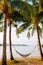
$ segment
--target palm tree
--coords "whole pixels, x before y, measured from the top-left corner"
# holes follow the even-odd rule
[[[9,23],[9,43],[10,43],[10,58],[11,60],[14,60],[14,58],[13,58],[13,54],[12,54],[12,46],[11,45],[12,43],[11,43],[11,26],[13,24],[14,27],[17,27],[17,25],[15,24],[16,22],[15,21],[18,21],[18,22],[22,20],[22,21],[25,21],[25,20],[22,15],[20,15],[20,13],[18,11],[14,9],[14,11],[12,10],[12,8],[10,9],[11,13],[10,13],[10,17],[9,18],[13,20],[10,20],[10,23]],[[18,7],[19,8],[19,6],[22,1],[19,2],[17,1],[15,1],[12,3],[12,1],[11,1],[11,5],[10,6],[15,8],[15,6],[16,6],[16,8]],[[16,4],[13,5],[13,6],[12,5],[14,3],[16,2],[16,3],[19,3],[19,5],[16,6]],[[21,5],[20,8],[21,8]],[[22,5],[22,4],[21,4]],[[14,22],[13,22],[14,21]]]
[[[5,17],[5,20],[7,22],[8,21],[8,22],[11,22],[12,17],[11,16],[12,16],[12,13],[13,11],[12,11],[12,8],[8,6],[7,1],[6,0],[1,1],[1,3],[0,3],[0,8],[3,14],[5,14],[6,17]],[[5,63],[4,62],[6,62],[6,50],[4,50],[4,49],[6,49],[6,46],[5,45],[7,45],[5,44],[6,43],[6,25],[7,25],[7,23],[5,23],[4,28],[5,28],[5,30],[4,30],[4,35],[5,35],[4,37],[5,38],[3,42],[3,59],[2,59],[2,64],[4,64],[5,65]],[[10,54],[11,54],[11,60],[15,59],[13,58],[13,55],[12,55],[12,48],[11,48],[11,38],[10,38],[11,36],[9,35],[9,37],[10,39],[9,39],[9,43],[10,43]],[[5,57],[4,57],[5,54]],[[5,6],[3,7],[3,6]],[[11,28],[11,26],[10,27]],[[2,8],[2,9],[1,8]],[[11,11],[12,11],[12,12]],[[9,31],[10,31],[10,30]],[[10,33],[11,34],[11,33]]]
[[[7,7],[8,7],[6,1],[4,0],[2,0],[0,4],[0,8],[3,14],[5,14],[5,15],[4,19],[5,17],[4,24],[4,31],[3,42],[3,54],[2,61],[2,65],[7,65],[6,60],[6,29],[7,25],[6,18],[6,14],[8,10]]]
[[[33,4],[32,5],[30,4],[28,5],[27,3],[27,7],[25,7],[22,10],[20,10],[20,14],[22,14],[29,21],[24,23],[19,28],[17,28],[17,30],[16,30],[16,34],[18,34],[25,30],[25,29],[28,29],[29,30],[27,36],[30,36],[30,29],[32,29],[32,35],[35,29],[37,30],[38,44],[39,44],[40,54],[41,55],[41,59],[43,60],[43,53],[42,53],[42,48],[41,49],[40,36],[39,35],[42,34],[42,31],[41,28],[39,27],[39,23],[41,23],[40,19],[42,18],[42,16],[38,17],[40,13],[39,8],[41,7],[39,5],[40,2],[36,1],[36,0],[32,0],[32,2]],[[30,12],[30,15],[29,14],[30,18],[28,18],[28,16],[26,16],[27,13],[25,11],[26,8],[28,8],[28,11]],[[40,0],[41,1],[41,0]],[[29,5],[30,5],[30,6]],[[41,10],[42,11],[42,10]],[[27,17],[27,18],[26,17]],[[41,18],[40,17],[41,17]],[[29,20],[30,20],[30,21]]]
[[[5,16],[4,27],[4,31],[3,42],[3,54],[2,65],[7,65],[6,60],[6,18]]]
[[[16,21],[18,21],[18,22],[22,20],[23,22],[24,20],[23,16],[19,14],[19,12],[14,10],[13,15],[12,13],[12,17],[13,21],[10,21],[9,26],[9,37],[10,49],[10,59],[13,60],[14,60],[12,52],[12,45],[11,36],[11,32],[12,28],[11,30],[12,26],[11,25],[15,26],[13,27],[17,27],[17,26],[16,22],[17,23]]]
[[[13,60],[14,60],[12,53],[12,49],[11,40],[11,23],[13,22],[10,22],[9,27],[9,37],[10,49],[10,59]]]
[[[6,0],[3,0],[3,1],[5,5],[4,6],[6,6],[7,3],[7,8],[3,10],[3,4],[0,5],[2,9],[2,12],[8,17],[6,18],[6,23],[8,21],[8,23],[10,23],[10,25],[9,25],[9,44],[10,44],[10,57],[12,57],[9,59],[14,60],[13,55],[12,55],[12,46],[11,46],[11,24],[12,24],[11,21],[13,21],[15,19],[15,21],[19,20],[19,21],[22,19],[23,20],[24,20],[23,17],[21,16],[21,18],[19,18],[20,17],[20,14],[17,11],[16,12],[15,11],[13,12],[13,8],[8,6],[7,1]],[[13,13],[13,16],[12,16],[12,13]],[[16,26],[15,23],[14,26]],[[12,18],[14,19],[12,20]],[[5,10],[8,9],[8,10]],[[19,16],[19,17],[16,16]],[[14,13],[16,13],[14,14]],[[9,0],[8,0],[9,1]],[[7,12],[6,12],[7,11]]]
[[[15,20],[15,21],[19,20],[19,22],[22,18],[23,21],[22,15],[20,19],[19,16],[20,18],[20,14],[16,11],[15,12],[15,8],[13,12],[13,7],[12,5],[13,3],[10,2],[10,1],[8,2],[12,4],[9,6],[12,6],[7,9],[9,10],[8,13],[10,15],[7,16],[9,23],[9,38],[10,50],[10,59],[12,60],[16,60],[13,58],[12,49],[11,43],[12,45],[11,40],[11,26],[13,21]],[[16,28],[17,25],[14,23],[13,24]],[[17,17],[18,15],[19,17]],[[15,2],[15,1],[14,0],[14,2]],[[16,5],[15,4],[15,6],[16,6]]]
[[[6,29],[7,23],[7,19],[10,20],[10,12],[8,11],[11,11],[7,8],[9,8],[6,0],[2,0],[0,4],[0,8],[2,12],[5,16],[4,29],[4,36],[3,40],[4,38],[3,43],[3,54],[2,61],[2,65],[7,65],[6,60]]]

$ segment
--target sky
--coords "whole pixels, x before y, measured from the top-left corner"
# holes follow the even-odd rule
[[[33,36],[29,38],[31,39],[28,39],[26,35],[27,35],[27,30],[20,34],[19,37],[20,38],[17,38],[15,30],[16,30],[16,29],[12,27],[12,35],[11,33],[12,37],[12,44],[25,44],[30,45],[39,43],[38,42],[36,30]],[[7,42],[6,40],[7,44],[9,44],[9,28],[7,28],[7,40],[6,38]],[[1,32],[0,35],[0,43],[3,44],[3,32]],[[43,39],[39,39],[41,40],[41,44],[43,44]],[[24,1],[25,1],[26,0],[24,0]],[[30,3],[31,3],[31,2],[30,1]]]
[[[15,33],[16,29],[17,28],[12,27],[12,35],[11,33],[12,40],[12,44],[22,44],[33,45],[34,44],[35,46],[38,42],[36,30],[33,36],[31,36],[28,40],[27,35],[27,30],[23,32],[19,35],[19,39],[16,35],[16,31]],[[9,44],[9,28],[7,28],[7,40],[6,38],[7,42],[6,40],[7,44]],[[0,43],[3,44],[3,32],[1,32],[0,35]],[[43,39],[41,39],[41,45],[43,43]]]

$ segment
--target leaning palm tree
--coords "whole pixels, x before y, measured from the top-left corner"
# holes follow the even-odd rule
[[[6,22],[4,23],[6,23],[4,27],[6,28],[4,29],[6,29],[7,22],[6,24],[7,20],[9,22],[11,22],[12,18],[12,15],[11,10],[13,12],[11,7],[9,7],[6,0],[2,0],[0,4],[0,8],[3,14],[5,14],[6,18],[5,16],[5,20]],[[2,64],[6,65],[4,64],[6,64],[6,36],[5,38],[6,34],[5,35],[6,31],[7,30],[4,30],[4,36],[5,34],[4,39],[5,37],[4,41],[5,40],[3,44],[3,55]],[[10,56],[12,61],[14,59],[12,54],[11,43],[10,42],[12,41],[9,41],[10,45],[10,53],[11,55]],[[9,34],[9,36],[10,36],[10,35]],[[10,39],[11,39],[11,38],[10,37]],[[5,50],[4,51],[4,49],[5,49]],[[5,56],[4,57],[4,55],[5,55]]]
[[[14,9],[14,12],[12,7],[11,6],[9,13],[10,13],[9,16],[10,14],[9,20],[9,24],[8,22],[9,26],[9,38],[10,50],[10,59],[13,60],[14,60],[12,52],[12,48],[11,44],[12,46],[11,35],[11,28],[12,22],[15,28],[16,27],[18,26],[14,23],[17,23],[15,21],[19,20],[20,22],[21,18],[23,20],[23,18],[19,13],[19,12]],[[22,17],[20,18],[18,17]],[[13,21],[14,21],[15,22],[13,22]]]
[[[11,7],[9,9],[9,15],[7,21],[10,21],[8,22],[9,26],[9,39],[10,51],[10,60],[15,60],[13,57],[12,51],[11,40],[11,25],[13,20],[12,19],[12,13],[13,11]]]
[[[11,41],[12,43],[11,38],[11,26],[13,21],[15,22],[12,24],[16,27],[18,25],[14,24],[17,23],[15,21],[20,20],[18,21],[23,20],[24,20],[22,16],[20,15],[18,11],[15,10],[15,8],[16,4],[14,7],[13,9],[13,6],[9,5],[12,7],[8,8],[9,12],[9,17],[8,15],[9,20],[8,18],[9,24],[8,22],[9,26],[9,38],[10,50],[10,59],[13,60],[14,60],[12,52],[12,48],[11,43],[12,45]],[[16,7],[17,9],[18,6]],[[12,2],[11,4],[13,4]],[[14,8],[14,12],[13,10]],[[10,1],[9,0],[9,2],[10,2]],[[15,1],[14,0],[14,2],[15,2]]]
[[[8,17],[6,18],[6,23],[8,21],[8,23],[10,23],[10,25],[9,25],[10,27],[9,27],[10,58],[11,60],[14,60],[13,55],[12,55],[12,47],[11,47],[11,24],[12,24],[12,22],[15,19],[17,21],[18,18],[19,21],[21,20],[17,17],[17,15],[19,15],[20,18],[20,15],[19,14],[17,14],[17,12],[15,14],[17,14],[16,16],[14,15],[13,8],[8,6],[8,8],[5,9],[8,9],[7,13],[7,12],[2,10],[4,14]],[[8,5],[6,2],[8,2],[4,0],[4,3],[6,5],[6,4]],[[3,6],[2,4],[0,5],[2,9]],[[13,13],[13,16],[12,16],[12,13]],[[13,20],[12,20],[12,17],[13,17]],[[24,19],[21,17],[21,19]],[[14,26],[15,26],[15,23]],[[9,0],[8,0],[9,1]],[[17,19],[16,18],[17,18]]]
[[[25,18],[22,15],[20,15],[20,13],[14,9],[14,11],[12,10],[12,8],[10,8],[10,11],[11,13],[10,14],[11,17],[10,17],[10,22],[9,22],[9,43],[10,43],[10,58],[11,60],[14,60],[14,58],[13,58],[13,54],[12,54],[12,47],[11,44],[12,44],[12,41],[11,41],[11,26],[13,23],[14,27],[17,27],[17,25],[15,23],[17,23],[17,20],[19,23],[22,20],[22,21],[25,21]],[[23,3],[23,1],[14,1],[14,2],[11,1],[11,5],[12,7],[17,8],[18,7],[18,9],[17,10],[20,9],[22,5],[21,2]],[[17,3],[12,6],[12,4],[16,2]],[[21,6],[19,7],[20,4],[21,4]],[[16,4],[19,4],[19,5],[16,5]],[[24,3],[25,4],[25,3]],[[16,7],[15,6],[16,6]],[[14,21],[14,22],[13,22]],[[15,22],[16,21],[16,22]]]
[[[9,26],[9,37],[10,49],[10,59],[13,60],[14,60],[12,52],[12,46],[11,35],[12,25],[17,28],[17,24],[16,24],[18,20],[18,22],[23,21],[24,21],[24,20],[23,16],[19,14],[19,12],[14,10],[13,14],[12,15],[13,22],[11,19],[9,23],[8,22]]]
[[[0,3],[0,9],[5,16],[4,19],[5,17],[4,28],[4,36],[3,40],[4,38],[3,43],[3,54],[2,61],[2,65],[7,65],[6,60],[6,30],[7,24],[7,20],[11,20],[10,11],[9,13],[10,9],[8,5],[6,0],[2,0]]]
[[[42,48],[41,49],[40,36],[42,34],[42,29],[40,28],[39,23],[41,23],[40,19],[42,20],[41,18],[42,18],[42,16],[38,17],[40,13],[40,11],[39,10],[41,9],[41,5],[39,5],[41,0],[40,1],[39,0],[37,1],[36,0],[32,0],[32,2],[33,4],[32,5],[30,4],[28,5],[27,3],[27,7],[26,7],[20,10],[20,14],[22,14],[29,21],[24,23],[19,28],[17,28],[17,30],[16,30],[16,34],[18,34],[25,30],[25,29],[28,29],[28,33],[27,36],[30,36],[30,29],[32,29],[32,36],[34,31],[37,30],[37,37],[38,37],[39,49],[40,49],[40,55],[41,55],[41,58],[43,60],[43,53],[42,53]],[[28,8],[28,11],[30,12],[30,15],[29,14],[30,18],[28,18],[28,16],[26,16],[27,13],[25,11],[26,8]],[[43,10],[41,10],[41,13]],[[30,5],[30,6],[29,5]],[[27,18],[26,17],[27,17]],[[30,20],[30,21],[29,20]]]

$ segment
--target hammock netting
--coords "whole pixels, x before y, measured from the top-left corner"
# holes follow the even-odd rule
[[[34,51],[37,45],[35,45],[33,49],[30,53],[26,54],[23,54],[18,51],[14,46],[14,48],[17,53],[24,58],[25,58],[31,55]]]

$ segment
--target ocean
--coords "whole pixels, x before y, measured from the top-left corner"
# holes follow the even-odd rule
[[[30,56],[30,58],[35,57],[40,57],[40,51],[38,45],[34,46],[36,45],[33,46],[33,45],[29,46],[12,46],[12,50],[13,56],[15,59],[22,58],[24,58],[20,56],[15,50],[15,49],[20,52],[20,53],[25,55],[29,53],[31,53],[31,55],[25,58],[29,58]],[[10,53],[9,46],[7,46],[6,53],[7,59],[10,59]],[[3,50],[3,46],[0,46],[0,59],[2,59]],[[42,50],[43,52],[43,49]]]

